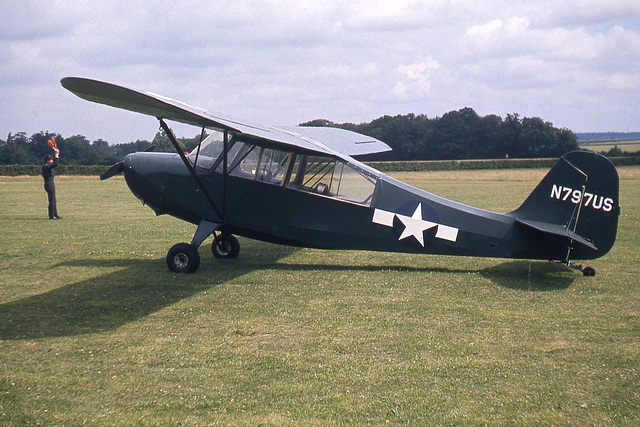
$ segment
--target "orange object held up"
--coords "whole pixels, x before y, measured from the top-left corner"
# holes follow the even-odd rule
[[[51,137],[47,142],[50,147],[55,148],[56,146],[56,142],[54,137]]]

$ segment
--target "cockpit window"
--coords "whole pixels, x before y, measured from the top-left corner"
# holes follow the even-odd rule
[[[230,175],[247,178],[278,185],[282,185],[287,171],[288,161],[293,154],[278,150],[254,146],[243,143],[243,146],[238,148],[230,170]]]
[[[355,203],[369,205],[375,189],[376,179],[357,170],[352,166],[343,161],[327,157],[309,156],[302,156],[299,160],[297,157],[294,169],[295,174],[287,185],[294,188]]]
[[[194,163],[197,168],[206,169],[210,169],[223,150],[224,144],[224,133],[214,131],[213,133],[203,140],[199,152],[197,147],[187,156],[193,165]],[[197,158],[197,164],[196,161],[196,156]]]
[[[229,175],[280,186],[358,204],[370,205],[376,185],[376,178],[344,161],[329,157],[298,154],[238,142],[229,150]]]
[[[258,169],[257,179],[261,181],[268,182],[279,185],[283,184],[286,174],[289,160],[294,154],[272,149],[265,148],[261,150],[260,163]]]
[[[252,147],[240,162],[238,166],[241,172],[246,175],[255,177],[259,162],[260,149],[256,147]]]
[[[315,189],[322,184],[329,190],[333,185],[334,189],[338,184],[333,182],[336,162],[334,159],[321,157],[309,156],[307,158],[306,167],[304,170],[304,175],[302,179],[302,187]]]

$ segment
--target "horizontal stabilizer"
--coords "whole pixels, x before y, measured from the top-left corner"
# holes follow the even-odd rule
[[[516,222],[541,232],[563,237],[566,237],[587,247],[597,251],[597,247],[590,241],[565,227],[565,226],[541,222],[520,219],[516,219]]]

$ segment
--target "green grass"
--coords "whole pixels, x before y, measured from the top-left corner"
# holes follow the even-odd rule
[[[553,263],[362,252],[297,249],[242,239],[239,259],[223,261],[213,259],[207,241],[200,249],[202,264],[195,276],[169,273],[164,258],[170,245],[190,240],[195,227],[168,217],[157,217],[131,195],[122,179],[57,178],[59,208],[63,221],[46,221],[46,197],[39,178],[0,178],[0,425],[382,425],[640,425],[640,297],[638,288],[640,231],[640,167],[620,167],[622,208],[618,241],[608,256],[591,262],[599,273],[591,279]],[[441,195],[489,209],[507,211],[516,208],[546,171],[407,172],[397,177]]]

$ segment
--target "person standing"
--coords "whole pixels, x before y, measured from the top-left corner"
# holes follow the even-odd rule
[[[60,152],[56,145],[52,147],[56,155],[47,154],[44,158],[45,163],[42,167],[41,174],[44,180],[44,188],[48,197],[48,213],[49,219],[56,220],[63,219],[58,215],[57,208],[54,179],[54,169],[58,164],[59,156]]]

